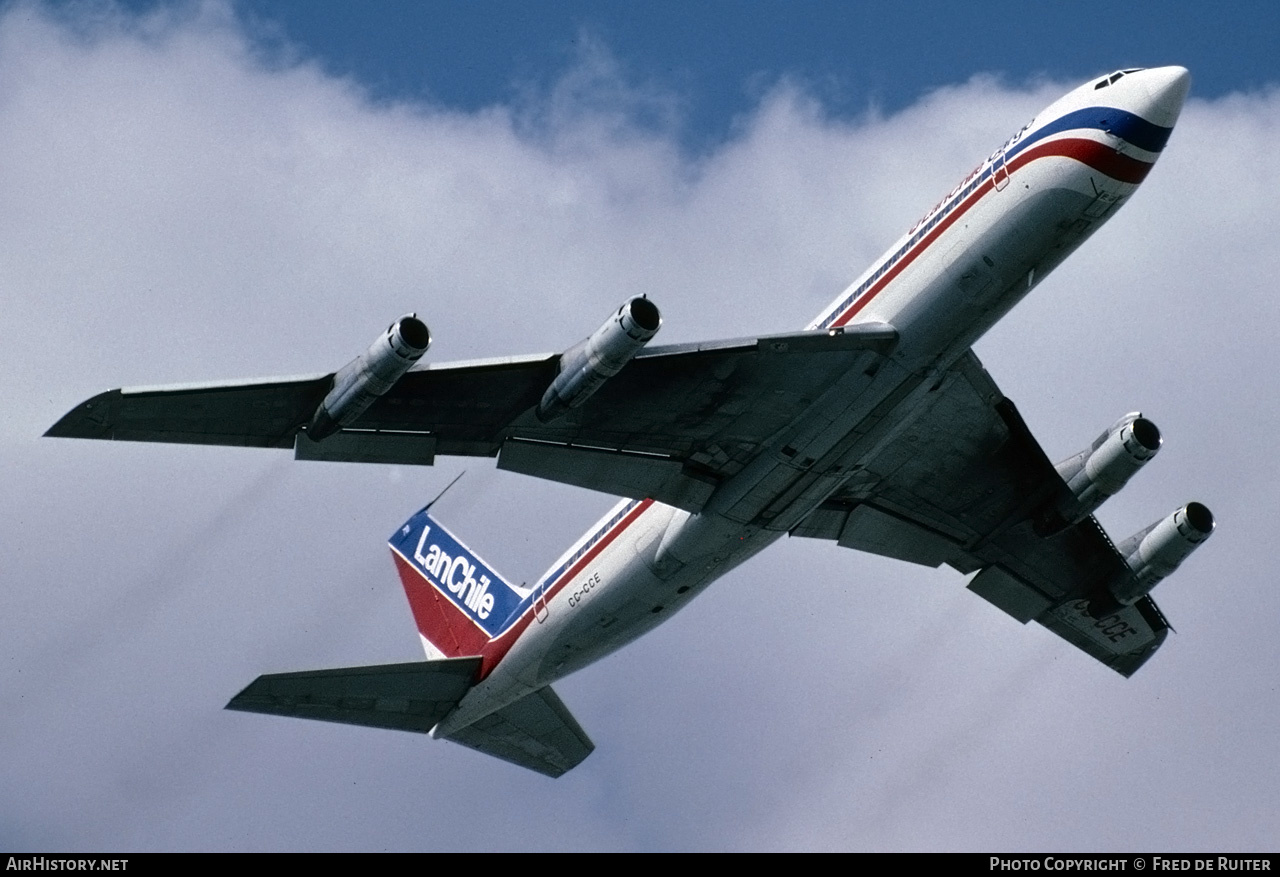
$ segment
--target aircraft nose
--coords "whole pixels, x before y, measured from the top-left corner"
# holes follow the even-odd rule
[[[1139,97],[1137,111],[1144,119],[1162,127],[1171,128],[1176,122],[1190,87],[1191,77],[1187,69],[1180,66],[1169,66],[1144,70],[1132,75],[1135,80],[1134,85],[1138,85],[1145,94]]]

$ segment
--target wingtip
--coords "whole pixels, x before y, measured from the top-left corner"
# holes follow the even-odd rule
[[[44,433],[42,437],[81,438],[111,438],[109,420],[110,400],[120,395],[120,389],[114,389],[99,394],[79,404],[55,423]]]

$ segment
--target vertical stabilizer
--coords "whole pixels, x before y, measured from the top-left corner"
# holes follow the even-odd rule
[[[504,630],[526,594],[509,583],[423,509],[406,522],[389,540],[389,545],[429,659],[461,657],[479,655],[485,643]]]

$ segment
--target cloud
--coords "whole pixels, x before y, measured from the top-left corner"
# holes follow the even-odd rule
[[[10,6],[0,17],[0,365],[9,404],[0,425],[5,551],[0,646],[7,682],[0,840],[7,849],[996,849],[1259,848],[1272,839],[1277,785],[1263,781],[1276,719],[1275,565],[1266,549],[1275,510],[1274,293],[1279,173],[1266,161],[1280,111],[1275,91],[1189,104],[1166,155],[1132,203],[980,344],[978,353],[1055,458],[1074,452],[1120,413],[1141,405],[1168,435],[1160,461],[1104,509],[1103,522],[1121,537],[1194,497],[1209,502],[1223,523],[1213,542],[1158,594],[1181,634],[1129,683],[964,592],[961,576],[786,541],[726,578],[654,634],[556,687],[599,746],[583,766],[555,784],[453,746],[406,735],[225,713],[221,704],[260,672],[417,659],[416,637],[380,540],[463,467],[469,470],[446,509],[452,526],[513,579],[533,579],[611,500],[494,471],[488,461],[443,461],[434,470],[297,464],[270,452],[38,440],[37,436],[76,402],[108,386],[325,371],[356,355],[393,316],[415,309],[432,325],[437,361],[565,348],[628,296],[646,292],[663,307],[669,342],[800,327],[993,147],[1073,82],[1017,87],[982,77],[939,90],[900,113],[839,120],[794,84],[770,89],[728,142],[691,157],[674,140],[680,101],[629,83],[597,46],[551,95],[468,114],[432,105],[378,101],[294,54],[261,50],[225,5],[203,4],[136,17],[110,7]]]

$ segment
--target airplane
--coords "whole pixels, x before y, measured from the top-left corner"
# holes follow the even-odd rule
[[[1126,540],[1113,542],[1092,514],[1162,447],[1160,429],[1136,411],[1118,419],[1081,452],[1054,465],[970,349],[976,341],[1133,195],[1165,147],[1191,84],[1186,68],[1124,69],[1082,85],[1050,105],[965,177],[801,332],[650,347],[663,319],[647,296],[627,300],[593,333],[563,353],[440,364],[421,362],[432,335],[415,313],[399,318],[369,348],[337,372],[307,377],[111,390],[76,406],[47,436],[289,448],[299,460],[431,465],[436,455],[496,456],[498,468],[625,497],[529,587],[513,585],[423,508],[388,542],[426,651],[426,662],[262,675],[227,704],[232,709],[414,731],[453,741],[553,777],[572,769],[592,751],[593,744],[550,685],[634,640],[679,611],[714,581],[785,535],[834,541],[840,546],[969,575],[967,588],[1024,624],[1034,621],[1128,678],[1163,644],[1170,626],[1149,594],[1216,528],[1210,509],[1192,501]]]

